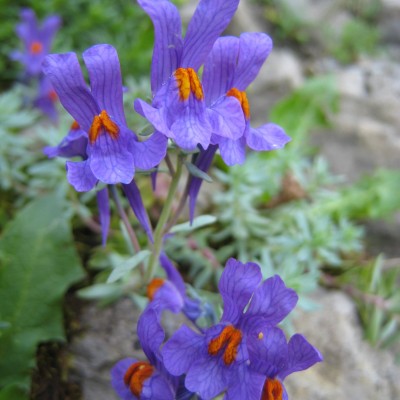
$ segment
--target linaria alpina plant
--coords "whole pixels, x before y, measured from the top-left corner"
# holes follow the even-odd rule
[[[251,262],[243,263],[235,259],[229,259],[219,282],[219,290],[224,303],[223,315],[218,323],[201,298],[192,298],[183,278],[164,252],[164,245],[190,197],[190,218],[193,222],[195,202],[203,180],[217,150],[228,166],[244,162],[246,150],[265,151],[283,148],[290,139],[281,127],[270,122],[254,129],[250,124],[250,108],[245,90],[254,80],[272,48],[272,40],[265,33],[245,33],[238,37],[219,37],[230,23],[240,0],[200,0],[183,39],[181,21],[178,10],[169,0],[137,0],[152,21],[156,32],[151,71],[151,105],[140,99],[134,101],[134,108],[154,129],[144,141],[128,126],[123,106],[123,91],[121,71],[116,49],[110,45],[100,44],[90,48],[82,54],[89,74],[90,87],[85,82],[76,53],[52,54],[45,58],[43,69],[62,104],[75,121],[67,135],[58,146],[44,148],[48,157],[81,158],[66,162],[67,180],[79,193],[96,189],[102,227],[102,239],[105,244],[110,223],[109,192],[113,197],[118,212],[135,250],[136,264],[140,264],[142,282],[136,282],[135,289],[146,285],[149,302],[138,321],[138,336],[147,360],[125,359],[117,363],[111,371],[112,385],[119,397],[124,400],[213,398],[220,395],[229,400],[283,400],[288,398],[282,382],[292,372],[303,370],[322,360],[320,353],[302,335],[294,335],[287,344],[284,334],[277,325],[293,310],[298,298],[294,290],[288,288],[278,275],[263,280],[259,266]],[[147,214],[138,184],[136,171],[154,176],[164,159],[172,178],[165,202],[154,227]],[[143,250],[117,196],[119,183],[148,238],[148,250]],[[182,326],[166,341],[162,321],[165,310],[184,315],[191,324]],[[178,206],[173,206],[185,165],[188,171],[187,182]]]

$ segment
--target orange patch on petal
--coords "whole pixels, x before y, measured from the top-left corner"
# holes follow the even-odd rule
[[[100,118],[97,114],[93,119],[92,124],[89,131],[89,140],[92,145],[97,139],[101,131],[102,127],[102,123]]]
[[[56,90],[51,90],[48,95],[51,101],[55,102],[56,100],[57,102],[58,97],[56,92],[54,91]]]
[[[148,284],[147,289],[147,296],[151,302],[153,299],[155,294],[162,285],[164,284],[165,280],[161,278],[155,278]]]
[[[38,41],[33,41],[35,42],[32,42],[29,49],[32,55],[33,54],[38,54],[42,52],[43,48],[43,47],[42,43]]]
[[[197,74],[192,68],[179,68],[175,71],[174,75],[177,82],[179,93],[180,100],[184,101],[188,99],[191,93],[194,95],[197,100],[203,100],[204,96],[202,86]]]
[[[92,124],[89,131],[89,140],[92,145],[95,142],[101,133],[102,129],[111,136],[112,139],[117,139],[119,134],[119,128],[117,124],[111,120],[109,116],[105,110],[102,110],[99,115],[94,116]]]
[[[231,88],[226,94],[226,96],[233,97],[235,97],[240,103],[244,114],[246,119],[250,119],[250,106],[248,101],[247,96],[245,91],[240,91],[235,88]]]
[[[283,396],[283,387],[281,383],[278,379],[267,379],[265,382],[263,389],[261,400],[282,400]]]
[[[238,350],[238,346],[240,345],[242,337],[241,331],[235,328],[231,325],[225,327],[222,331],[219,336],[211,340],[208,346],[208,353],[214,356],[218,354],[224,348],[223,359],[225,364],[228,365],[232,364],[236,359]]]
[[[76,120],[74,120],[74,121],[71,125],[70,130],[76,130],[80,129],[80,126]]]
[[[143,387],[144,382],[149,378],[150,378],[154,371],[154,367],[149,364],[150,363],[144,362],[136,362],[129,367],[124,376],[124,381],[125,385],[129,387],[131,391],[136,397],[140,397]]]

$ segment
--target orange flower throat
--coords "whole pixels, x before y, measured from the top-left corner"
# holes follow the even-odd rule
[[[192,68],[179,68],[175,71],[174,75],[176,79],[178,87],[180,100],[184,101],[188,99],[191,93],[194,95],[197,100],[203,100],[204,98],[203,90],[197,74]]]
[[[124,376],[124,382],[127,387],[128,385],[133,395],[139,398],[142,391],[144,382],[149,378],[150,378],[154,371],[154,367],[149,364],[150,363],[144,362],[136,362],[129,367]]]
[[[239,101],[246,119],[246,120],[250,119],[250,108],[246,93],[245,91],[240,91],[235,88],[231,88],[226,94],[226,96],[234,97]]]
[[[35,42],[32,42],[29,49],[31,54],[38,54],[42,52],[43,48],[43,47],[42,43],[38,41],[33,41]]]
[[[261,400],[282,400],[283,396],[283,388],[281,382],[277,379],[267,379],[265,382],[263,389]]]
[[[239,344],[241,343],[242,335],[241,331],[235,328],[231,325],[225,327],[222,331],[219,336],[211,340],[208,346],[208,353],[214,356],[218,354],[223,349],[223,360],[226,365],[230,365],[236,360],[238,349]]]
[[[165,282],[164,279],[160,278],[155,278],[148,284],[147,289],[147,296],[151,302],[153,299],[155,294],[158,290],[164,283]]]
[[[117,139],[119,134],[119,129],[116,123],[112,121],[106,111],[103,109],[99,115],[94,116],[92,124],[89,131],[89,140],[92,145],[95,142],[103,130],[110,135],[112,139]]]

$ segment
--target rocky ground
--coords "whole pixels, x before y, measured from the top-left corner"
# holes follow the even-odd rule
[[[294,89],[300,87],[312,70],[316,74],[330,73],[336,78],[340,99],[340,110],[333,118],[333,128],[314,135],[313,142],[318,145],[330,163],[334,172],[341,174],[351,181],[378,167],[400,168],[400,1],[385,0],[379,22],[385,44],[375,57],[362,56],[350,65],[342,65],[324,55],[320,59],[318,48],[302,52],[292,46],[275,48],[260,75],[250,94],[250,100],[260,112]],[[351,300],[340,292],[322,290],[315,294],[321,309],[314,312],[299,315],[295,322],[296,330],[306,335],[308,339],[320,349],[325,358],[325,362],[308,371],[288,378],[287,385],[290,399],[298,400],[331,400],[341,398],[371,400],[400,398],[400,369],[395,365],[391,354],[384,351],[376,351],[363,341],[356,310]],[[69,347],[74,380],[82,386],[84,400],[111,400],[116,398],[109,385],[109,369],[120,358],[138,354],[139,348],[135,338],[137,314],[129,300],[125,299],[105,309],[99,309],[93,304],[86,305],[80,316],[81,334],[74,337]],[[349,14],[337,5],[343,2],[335,0],[289,0],[317,27],[317,22],[322,20],[339,30]],[[244,0],[231,31],[236,34],[242,31],[269,30],[258,9],[251,5],[249,0]],[[369,230],[379,238],[389,237],[390,245],[386,249],[391,257],[400,257],[400,218],[391,224],[381,223],[370,224]],[[188,15],[192,7],[190,3],[186,10]]]

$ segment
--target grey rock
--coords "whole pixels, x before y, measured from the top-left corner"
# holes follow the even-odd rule
[[[118,400],[110,384],[110,371],[114,364],[121,359],[128,357],[140,358],[144,357],[136,337],[136,325],[139,314],[130,300],[124,299],[106,308],[100,308],[94,304],[90,303],[85,307],[81,315],[82,335],[74,338],[69,348],[69,352],[72,356],[72,375],[82,388],[84,400]]]
[[[389,60],[370,60],[364,59],[354,65],[340,69],[335,72],[340,96],[340,111],[332,117],[333,130],[314,136],[313,141],[321,148],[322,152],[328,159],[335,173],[344,174],[351,180],[356,179],[365,173],[373,170],[378,167],[395,168],[400,168],[400,64]]]
[[[316,365],[309,370],[291,375],[285,382],[290,398],[298,400],[330,400],[340,398],[369,400],[384,399],[395,399],[400,398],[400,384],[398,380],[400,373],[400,368],[394,364],[394,359],[389,352],[375,350],[362,340],[362,332],[359,326],[356,310],[353,303],[347,296],[340,292],[329,292],[321,290],[315,294],[315,299],[320,306],[319,310],[311,312],[299,312],[294,322],[296,331],[305,335],[309,341],[319,349],[324,357],[324,361]]]

